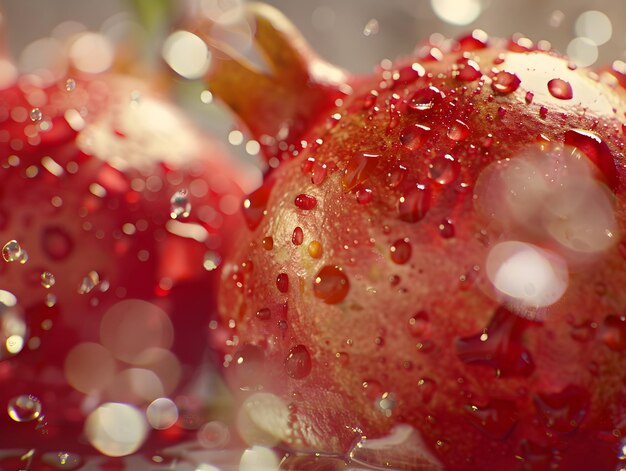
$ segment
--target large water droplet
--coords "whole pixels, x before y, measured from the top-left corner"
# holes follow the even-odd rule
[[[342,184],[345,191],[350,191],[368,179],[376,168],[380,156],[377,154],[360,152],[356,154],[349,161],[342,177]]]
[[[312,369],[312,363],[310,355],[307,349],[304,345],[295,345],[289,352],[285,360],[285,368],[288,376],[294,379],[302,379],[309,375]]]
[[[420,221],[427,213],[430,207],[430,189],[423,185],[417,183],[414,187],[405,192],[405,194],[399,198],[397,207],[399,216],[400,219],[406,222],[414,223]]]
[[[299,209],[306,210],[310,210],[315,208],[317,204],[317,199],[313,196],[306,194],[298,194],[295,198],[294,203]]]
[[[456,78],[461,81],[466,82],[471,82],[476,80],[483,76],[479,66],[475,61],[471,60],[466,60],[458,66],[458,70],[456,72]]]
[[[336,304],[344,300],[349,291],[350,285],[348,278],[342,270],[342,269],[336,266],[331,266],[327,265],[322,268],[315,277],[313,286],[314,296],[328,304]]]
[[[403,239],[399,239],[394,242],[390,248],[390,255],[393,262],[397,264],[405,264],[411,257],[412,247],[407,237]]]
[[[468,138],[470,133],[470,130],[467,124],[460,120],[455,120],[450,126],[447,133],[447,137],[455,141],[462,141]]]
[[[434,158],[429,165],[428,174],[431,179],[441,185],[446,185],[453,182],[460,175],[460,166],[453,156],[449,154],[441,155]]]
[[[16,422],[26,422],[36,420],[41,415],[42,407],[40,400],[36,396],[30,395],[21,395],[11,399],[8,403],[7,408],[8,415]]]
[[[571,433],[577,429],[587,414],[590,403],[589,393],[581,387],[573,385],[569,385],[560,392],[556,393],[538,394],[534,397],[534,402],[538,412],[545,426],[550,429],[562,433]]]
[[[608,146],[599,135],[591,131],[580,129],[570,129],[565,134],[564,138],[565,144],[576,147],[600,169],[609,185],[614,191],[619,181],[615,158]]]
[[[491,85],[493,90],[499,93],[504,94],[508,94],[514,92],[519,86],[521,82],[518,76],[512,72],[504,71],[499,71],[494,77]]]
[[[425,143],[429,136],[431,131],[429,127],[419,124],[414,124],[404,128],[400,134],[400,141],[403,146],[407,149],[413,151],[418,149]]]
[[[100,283],[100,279],[99,274],[95,271],[91,271],[86,275],[84,276],[80,285],[78,289],[78,294],[86,294],[90,292]]]
[[[547,85],[549,91],[552,96],[558,99],[565,100],[570,100],[573,96],[573,92],[572,87],[570,83],[560,78],[556,78],[549,81]]]
[[[182,189],[175,192],[170,199],[170,217],[173,219],[183,219],[189,217],[191,209],[191,203],[189,202],[188,193],[186,189]]]
[[[19,243],[15,240],[10,240],[3,246],[2,251],[2,256],[6,262],[10,262],[21,261],[24,255],[24,252],[21,247]]]
[[[445,96],[439,89],[433,86],[422,88],[415,91],[409,100],[408,105],[411,108],[418,111],[426,111],[430,110],[443,100]]]

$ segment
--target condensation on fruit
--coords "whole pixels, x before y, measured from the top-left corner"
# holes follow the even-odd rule
[[[10,400],[7,406],[7,411],[12,420],[19,422],[29,422],[37,419],[41,415],[42,409],[42,405],[40,400],[38,397],[31,395],[21,395]]]
[[[175,192],[170,199],[170,217],[173,219],[184,219],[189,217],[191,210],[192,206],[189,200],[188,192],[186,189],[182,189]]]

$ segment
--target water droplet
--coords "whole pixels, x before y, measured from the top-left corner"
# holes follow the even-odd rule
[[[549,91],[552,96],[558,99],[565,100],[571,99],[573,96],[573,91],[570,83],[564,80],[556,78],[549,81],[547,85]]]
[[[24,255],[22,248],[16,240],[10,240],[3,246],[2,253],[3,258],[6,262],[10,262],[21,261]]]
[[[397,401],[392,393],[386,392],[376,401],[376,405],[381,412],[387,417],[391,417],[393,413],[393,409],[397,406]]]
[[[601,331],[601,338],[605,345],[607,345],[612,350],[619,352],[626,351],[626,316],[609,315],[604,320]]]
[[[212,271],[220,266],[222,260],[219,254],[213,251],[207,251],[204,255],[203,266],[206,271]]]
[[[285,360],[285,368],[288,376],[294,379],[302,379],[309,375],[312,369],[312,363],[310,355],[307,349],[304,345],[295,345],[289,352]]]
[[[306,210],[311,210],[315,208],[317,204],[317,199],[313,196],[306,194],[300,194],[295,197],[294,203],[299,209]]]
[[[44,251],[52,260],[59,261],[67,257],[72,251],[74,246],[72,239],[65,230],[58,227],[48,227],[43,230],[42,243]]]
[[[531,354],[523,344],[523,331],[530,326],[530,321],[515,315],[503,307],[499,307],[495,313],[488,326],[479,333],[470,337],[458,338],[455,343],[456,352],[460,359],[467,364],[474,365],[485,365],[494,368],[498,377],[519,376],[527,377],[534,371],[535,367]]]
[[[249,195],[243,202],[243,215],[247,225],[250,230],[254,230],[258,227],[266,212],[266,208],[274,183],[266,182],[258,189]]]
[[[446,185],[457,179],[460,173],[460,165],[450,154],[444,154],[446,155],[441,155],[434,158],[429,165],[428,174],[432,180],[442,185]]]
[[[425,68],[420,64],[415,62],[407,66],[403,67],[392,74],[392,78],[394,81],[394,87],[399,86],[406,85],[414,82],[425,75]]]
[[[459,64],[458,69],[456,72],[456,79],[465,82],[471,82],[476,80],[482,77],[482,73],[478,64],[471,60],[465,60],[463,63]]]
[[[271,312],[269,308],[261,308],[256,313],[256,317],[260,320],[264,320],[262,321],[269,320],[271,317]]]
[[[404,128],[400,135],[400,141],[403,146],[407,149],[413,151],[418,149],[425,143],[428,138],[430,134],[430,128],[426,126],[419,124],[414,124]]]
[[[245,390],[254,389],[262,384],[265,376],[265,355],[262,349],[258,346],[246,343],[239,348],[233,356],[232,365],[234,366],[237,384],[240,389]]]
[[[55,294],[51,293],[47,293],[45,299],[45,303],[47,307],[52,307],[56,304],[57,298]]]
[[[391,169],[387,174],[387,185],[391,188],[397,188],[402,182],[405,178],[408,172],[407,168],[400,164],[398,164]]]
[[[455,120],[450,126],[447,133],[447,137],[455,141],[462,141],[468,138],[470,133],[469,127],[463,122],[459,120]]]
[[[437,387],[437,383],[433,380],[429,378],[420,378],[417,383],[417,392],[423,403],[428,404],[432,399],[436,391]]]
[[[269,251],[273,249],[274,243],[273,239],[271,236],[267,236],[262,239],[262,246],[264,249]]]
[[[412,248],[408,238],[399,239],[394,242],[390,248],[390,255],[393,262],[400,265],[408,262],[411,257]]]
[[[420,221],[427,213],[430,207],[430,189],[425,186],[417,183],[414,187],[405,192],[405,194],[399,198],[397,207],[398,209],[399,218],[405,222],[414,223]]]
[[[67,78],[65,85],[65,89],[67,92],[71,92],[75,89],[76,83],[74,79],[69,78],[68,80]]]
[[[344,300],[349,291],[350,285],[348,278],[344,273],[340,267],[327,265],[322,268],[315,277],[313,286],[314,296],[328,304],[337,304]]]
[[[292,242],[293,244],[298,246],[302,244],[303,242],[304,234],[303,236],[303,231],[301,227],[296,227],[293,232],[292,235]]]
[[[85,276],[84,276],[80,286],[79,285],[78,292],[80,294],[86,294],[90,292],[100,283],[100,279],[99,274],[95,271],[91,271]]]
[[[56,469],[67,470],[72,469],[76,469],[79,465],[81,463],[81,459],[80,455],[63,451],[59,452],[49,452],[42,455],[41,461],[52,466]]]
[[[488,41],[489,39],[487,34],[484,30],[476,29],[470,33],[463,36],[457,39],[458,46],[461,51],[474,51],[484,49],[488,46]]]
[[[380,156],[376,154],[360,152],[354,155],[349,161],[342,177],[342,184],[345,191],[350,191],[368,179],[376,168]]]
[[[373,198],[373,191],[370,189],[366,188],[362,188],[357,191],[357,199],[358,203],[363,205],[367,204],[371,202]]]
[[[34,108],[30,111],[29,116],[31,120],[31,121],[36,122],[41,121],[43,115],[40,109],[38,108]]]
[[[35,420],[41,415],[42,407],[40,400],[36,397],[32,395],[21,395],[16,397],[15,397],[9,401],[7,408],[8,415],[16,422],[27,422]]]
[[[322,245],[319,241],[315,240],[314,240],[309,243],[309,244],[307,249],[310,256],[317,259],[322,257],[323,253],[323,250]]]
[[[571,433],[577,429],[587,414],[590,404],[590,400],[588,392],[579,386],[569,385],[560,392],[556,393],[538,394],[534,397],[534,403],[545,427],[561,433]]]
[[[599,135],[591,131],[580,129],[571,129],[565,132],[564,140],[565,144],[575,147],[578,149],[598,167],[603,174],[611,188],[615,189],[619,181],[615,158],[608,146]]]
[[[277,289],[282,293],[286,293],[288,292],[289,284],[289,279],[287,274],[285,273],[281,273],[277,276],[276,283]]]
[[[528,91],[525,96],[525,100],[527,104],[528,104],[532,103],[534,96],[534,95],[532,92]]]
[[[311,182],[316,185],[320,185],[325,181],[327,174],[328,170],[326,165],[315,164],[312,171],[311,178]]]
[[[454,237],[455,233],[455,229],[453,223],[450,219],[445,219],[440,223],[438,227],[442,238],[446,239]]]
[[[573,339],[579,342],[587,342],[591,340],[595,335],[596,330],[598,326],[595,322],[586,321],[572,327],[570,334]]]
[[[55,279],[54,275],[50,272],[45,271],[41,273],[41,282],[42,286],[48,289],[54,286],[56,280]]]
[[[499,71],[494,77],[491,85],[493,90],[498,93],[503,94],[508,94],[513,92],[518,89],[521,82],[518,76],[512,72],[504,71]]]
[[[186,189],[182,189],[177,191],[171,196],[170,201],[170,217],[173,219],[183,219],[189,217],[191,209],[191,204],[188,198],[188,193]]]
[[[487,405],[483,407],[476,405],[467,405],[466,409],[471,423],[486,435],[494,439],[500,440],[507,437],[517,422],[518,418],[518,407],[515,402],[504,400],[495,399],[490,401]]]
[[[409,100],[408,105],[411,108],[418,111],[426,111],[430,110],[443,100],[446,96],[440,90],[433,86],[422,88],[415,91]]]
[[[547,107],[542,105],[539,110],[540,117],[544,119],[546,118],[548,113],[548,109]]]
[[[420,338],[427,334],[430,326],[430,320],[427,311],[421,310],[414,315],[410,318],[409,318],[407,326],[409,334],[415,337]]]

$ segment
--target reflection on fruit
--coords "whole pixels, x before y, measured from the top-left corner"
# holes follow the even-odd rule
[[[73,64],[62,79],[52,79],[46,74],[13,76],[0,88],[0,228],[4,238],[0,271],[0,366],[0,402],[8,405],[8,412],[0,415],[3,449],[17,450],[2,467],[34,460],[34,466],[55,465],[55,453],[81,454],[97,452],[114,457],[141,451],[148,454],[168,445],[195,437],[203,426],[218,417],[219,385],[207,372],[209,323],[214,313],[214,277],[230,238],[248,176],[226,157],[222,147],[202,135],[157,88],[143,81],[113,73],[88,74]],[[35,447],[34,456],[24,454]]]
[[[285,19],[269,7],[253,4],[247,11],[256,26],[256,44],[267,60],[268,70],[257,68],[213,39],[209,23],[194,28],[222,57],[207,77],[213,91],[235,110],[264,149],[271,168],[263,186],[248,197],[242,206],[245,220],[223,265],[220,295],[221,326],[213,341],[223,352],[224,373],[242,401],[238,428],[245,441],[304,453],[321,452],[336,456],[289,457],[283,469],[305,466],[344,469],[346,461],[403,469],[489,470],[613,470],[622,456],[626,426],[626,272],[624,243],[626,92],[618,85],[619,72],[598,74],[571,66],[567,60],[522,36],[500,42],[478,31],[457,40],[423,45],[409,58],[383,62],[372,77],[349,77],[317,59]]]

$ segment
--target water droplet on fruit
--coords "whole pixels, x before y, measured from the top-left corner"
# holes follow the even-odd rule
[[[550,393],[538,394],[534,397],[534,401],[537,411],[543,422],[545,427],[560,433],[570,433],[576,430],[587,415],[590,404],[589,393],[581,387],[573,385],[569,385],[560,392],[556,393]]]
[[[38,108],[34,108],[30,111],[29,116],[31,120],[31,121],[36,122],[41,121],[43,116],[42,111]]]
[[[471,423],[485,434],[491,438],[499,440],[506,438],[512,430],[517,422],[518,412],[518,406],[514,402],[505,400],[493,399],[486,406],[470,405],[466,406],[466,410]]]
[[[65,85],[65,89],[67,92],[71,92],[75,90],[76,84],[75,80],[71,78],[69,78],[68,80],[67,78]]]
[[[428,138],[430,134],[430,128],[426,126],[418,124],[414,124],[404,128],[400,134],[400,141],[403,146],[409,150],[413,151],[418,149],[425,143]]]
[[[565,132],[564,138],[565,144],[575,147],[578,149],[601,170],[609,185],[613,189],[615,189],[619,180],[616,167],[616,161],[614,156],[608,146],[599,135],[591,131],[580,129],[571,129]]]
[[[306,210],[310,210],[316,207],[317,203],[317,199],[313,196],[306,194],[300,194],[295,197],[294,203],[299,209]]]
[[[518,76],[512,72],[504,71],[499,71],[494,77],[491,85],[493,90],[498,93],[503,94],[508,94],[513,92],[518,89],[521,82]]]
[[[535,367],[531,354],[526,348],[523,341],[523,331],[531,325],[529,321],[513,314],[501,306],[495,313],[488,326],[479,333],[469,337],[459,338],[455,341],[456,352],[460,359],[467,364],[474,365],[485,365],[494,368],[498,377],[517,376],[527,377],[534,371]]]
[[[440,90],[433,86],[422,88],[415,91],[409,100],[408,105],[411,108],[418,111],[426,111],[431,109],[441,102],[445,96]]]
[[[392,78],[394,82],[394,87],[399,86],[406,85],[414,82],[425,75],[426,71],[422,65],[416,62],[411,64],[403,67],[392,74]]]
[[[287,274],[285,273],[281,273],[277,276],[276,283],[277,289],[282,293],[286,293],[288,292],[289,284],[289,279]]]
[[[417,183],[414,187],[405,192],[405,194],[399,198],[397,207],[399,216],[400,219],[406,222],[413,223],[417,222],[424,218],[430,207],[430,189],[425,186]]]
[[[362,188],[357,191],[357,202],[362,205],[363,205],[367,204],[371,202],[373,198],[373,193],[371,189],[366,188]]]
[[[604,320],[602,327],[600,336],[605,345],[607,345],[612,350],[619,352],[626,351],[626,316],[609,315]]]
[[[216,269],[220,266],[222,260],[220,255],[213,251],[208,251],[204,254],[203,263],[203,268],[207,271],[212,271]]]
[[[42,272],[40,277],[41,279],[41,283],[43,287],[48,289],[54,286],[56,280],[53,274],[47,271],[43,271],[45,272]]]
[[[397,401],[392,393],[384,392],[381,396],[376,402],[376,405],[381,412],[387,417],[391,417],[393,413],[393,409],[397,406]]]
[[[322,246],[320,242],[316,240],[312,240],[309,244],[307,249],[308,251],[309,256],[316,259],[321,258],[323,254],[323,250]]]
[[[408,320],[408,331],[411,335],[415,337],[420,338],[427,334],[429,329],[430,323],[429,315],[425,310],[419,311]]]
[[[484,49],[488,46],[488,42],[489,38],[487,33],[483,30],[479,29],[475,29],[470,33],[463,36],[457,39],[458,46],[461,51],[474,51]]]
[[[191,204],[188,198],[188,193],[186,189],[182,189],[177,191],[171,196],[170,201],[170,217],[173,219],[183,219],[189,217],[191,209]]]
[[[344,300],[349,290],[350,286],[348,278],[340,267],[327,265],[322,268],[315,277],[313,286],[314,296],[328,304],[337,304]]]
[[[394,242],[390,248],[390,255],[393,262],[400,265],[406,263],[411,257],[412,248],[408,238],[399,239]]]
[[[56,304],[57,298],[55,294],[51,293],[47,293],[45,299],[45,303],[47,307],[52,307]]]
[[[292,242],[293,244],[298,246],[302,244],[304,236],[302,228],[298,227],[296,227],[293,232],[292,235]]]
[[[428,404],[433,398],[437,388],[437,383],[433,380],[429,378],[420,378],[417,383],[417,388],[418,394],[424,404]]]
[[[573,96],[573,91],[570,83],[560,78],[550,79],[547,86],[549,91],[552,96],[558,99],[565,100],[571,99]]]
[[[532,92],[528,91],[525,96],[525,100],[527,104],[528,104],[532,103],[534,96],[534,95]]]
[[[349,161],[342,177],[342,184],[345,191],[350,191],[368,179],[376,168],[380,156],[376,154],[361,152],[354,155]]]
[[[450,126],[447,133],[447,137],[455,141],[462,141],[468,138],[470,133],[469,127],[464,122],[459,120],[455,120]]]
[[[328,170],[326,164],[320,165],[322,164],[315,164],[312,171],[311,178],[311,182],[316,185],[321,185],[325,181],[327,174]]]
[[[261,243],[263,248],[268,251],[272,250],[274,245],[274,242],[272,237],[270,236],[268,236],[263,238]]]
[[[430,162],[428,172],[429,178],[441,185],[446,185],[453,182],[460,175],[460,164],[449,154],[445,154],[436,157]]]
[[[78,294],[88,294],[100,283],[100,279],[99,274],[95,271],[90,271],[87,275],[83,277],[82,281],[78,289]]]
[[[458,69],[456,72],[456,79],[465,82],[471,82],[476,80],[483,76],[479,66],[475,61],[471,60],[467,60],[458,65]]]
[[[36,396],[30,395],[21,395],[11,399],[8,403],[7,410],[9,416],[16,422],[27,422],[35,420],[41,415],[42,407],[40,400]]]
[[[454,237],[455,233],[455,229],[453,224],[451,220],[449,219],[445,219],[440,223],[438,227],[442,238],[446,239]]]
[[[2,256],[6,262],[11,262],[20,261],[23,256],[23,251],[19,243],[15,240],[10,240],[3,246],[2,251]]]
[[[273,186],[273,184],[266,182],[258,189],[250,194],[243,202],[243,215],[247,225],[250,230],[254,230],[258,227],[266,212],[266,208]]]
[[[302,379],[309,375],[312,369],[312,363],[310,355],[307,349],[304,345],[297,345],[290,350],[285,361],[285,368],[288,376],[294,379]]]
[[[74,245],[72,239],[64,229],[54,226],[52,227],[48,227],[44,229],[42,239],[42,244],[44,252],[54,261],[59,261],[69,256],[73,249]]]
[[[573,326],[572,327],[570,334],[573,339],[579,342],[587,342],[591,340],[595,336],[596,330],[598,326],[597,323],[591,321],[587,321]]]
[[[408,172],[407,168],[399,163],[391,169],[387,174],[387,185],[391,188],[397,188],[402,182],[405,178]]]

